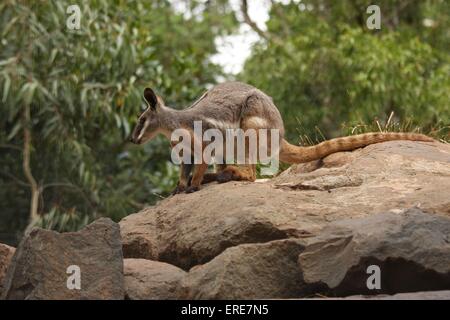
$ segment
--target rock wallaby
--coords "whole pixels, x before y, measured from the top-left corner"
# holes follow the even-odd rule
[[[188,130],[194,140],[194,121],[201,121],[203,131],[214,128],[224,132],[228,129],[253,129],[257,131],[261,129],[278,129],[279,135],[278,150],[271,150],[271,154],[279,156],[280,161],[288,163],[299,163],[312,161],[340,151],[348,151],[372,144],[392,140],[434,141],[433,139],[422,134],[383,132],[369,133],[332,139],[313,146],[303,147],[290,144],[284,138],[284,125],[279,111],[270,97],[263,92],[250,85],[237,82],[227,82],[215,86],[202,95],[194,104],[184,110],[177,110],[166,106],[161,98],[150,88],[144,89],[144,98],[148,106],[146,110],[138,117],[138,122],[132,134],[131,141],[137,144],[142,144],[161,134],[171,140],[171,135],[174,130],[182,128]],[[242,165],[222,164],[217,166],[217,173],[206,173],[208,167],[207,163],[194,164],[190,163],[181,163],[179,183],[173,193],[185,192],[190,193],[198,190],[201,184],[213,181],[224,182],[232,180],[243,180],[254,181],[256,177],[256,164],[246,164]],[[208,143],[201,141],[202,146]],[[177,143],[172,143],[173,148]]]

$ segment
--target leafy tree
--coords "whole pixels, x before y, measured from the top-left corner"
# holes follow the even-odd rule
[[[131,129],[142,107],[141,92],[145,86],[152,86],[171,104],[176,101],[180,107],[193,101],[221,72],[217,65],[211,64],[209,57],[216,52],[214,40],[217,35],[231,32],[235,25],[234,15],[224,0],[206,4],[201,1],[188,1],[188,12],[176,12],[169,1],[108,1],[104,0],[78,1],[81,12],[80,30],[70,30],[66,25],[70,1],[30,1],[8,0],[0,3],[0,111],[0,148],[2,155],[0,159],[0,233],[23,230],[31,217],[39,225],[64,231],[77,229],[99,216],[108,216],[116,220],[153,202],[167,194],[174,185],[177,169],[171,165],[167,142],[159,139],[145,146],[136,147],[127,142]]]
[[[287,4],[272,2],[267,32],[258,32],[264,36],[254,47],[251,56],[247,61],[240,78],[262,89],[271,95],[284,116],[287,132],[291,139],[298,138],[297,128],[301,122],[302,131],[311,136],[320,136],[315,127],[319,126],[327,137],[339,135],[342,124],[353,125],[370,122],[375,118],[386,118],[393,110],[397,118],[421,127],[426,131],[435,131],[436,135],[446,135],[450,121],[450,97],[449,12],[449,1],[375,1],[358,0],[324,1],[291,1]],[[367,14],[365,9],[372,4],[378,4],[381,9],[381,30],[369,30],[366,25]]]

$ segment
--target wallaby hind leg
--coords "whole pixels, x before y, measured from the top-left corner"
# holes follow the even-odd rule
[[[218,173],[205,173],[202,180],[201,184],[207,184],[212,182],[216,182],[217,180]],[[192,176],[190,176],[189,179],[188,186],[191,185],[192,180]]]
[[[225,164],[216,164],[215,167],[216,172],[205,173],[203,177],[201,184],[205,184],[218,181],[218,177],[223,170],[226,169],[227,165]],[[188,185],[191,185],[192,177],[191,178],[190,176]]]
[[[201,184],[205,184],[217,181],[219,183],[224,183],[230,181],[254,181],[256,178],[256,165],[250,165],[246,166],[244,165],[240,166],[232,165],[220,165],[216,167],[217,173],[205,173],[202,180]],[[191,185],[192,177],[190,177],[188,185]]]
[[[250,149],[250,137],[245,137],[245,160],[244,164],[223,164],[220,169],[218,173],[217,178],[218,183],[224,183],[230,181],[250,181],[252,182],[256,180],[256,164],[252,164],[256,162],[256,158],[252,156]],[[243,121],[242,126],[242,130],[254,129],[251,123]],[[237,145],[235,145],[234,155],[238,155]],[[253,138],[256,138],[256,144],[258,144],[258,138],[256,134]]]
[[[205,184],[217,181],[218,173],[205,173],[203,177],[202,184]]]
[[[252,182],[256,180],[256,165],[229,165],[217,174],[217,181],[220,183],[224,183],[230,181],[252,181]]]

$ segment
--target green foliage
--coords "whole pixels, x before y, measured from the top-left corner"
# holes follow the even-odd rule
[[[450,100],[449,1],[377,1],[382,11],[382,30],[369,30],[366,26],[366,9],[372,2],[359,0],[355,1],[302,1],[308,9],[304,10],[293,2],[289,5],[276,4],[272,9],[268,26],[269,32],[277,41],[261,42],[256,44],[240,78],[251,83],[271,95],[284,116],[288,138],[298,140],[296,129],[300,122],[306,135],[317,136],[316,127],[320,127],[328,138],[339,135],[342,123],[353,125],[371,122],[374,118],[385,119],[393,110],[398,118],[423,128],[425,132],[434,131],[450,123]],[[425,18],[432,22],[432,27],[423,26]]]
[[[31,136],[31,153],[30,170],[40,190],[39,212],[42,216],[37,225],[58,230],[70,230],[78,228],[101,215],[118,220],[167,194],[175,185],[177,169],[171,165],[168,142],[159,139],[143,147],[130,145],[127,140],[142,106],[141,93],[145,86],[152,86],[170,103],[190,104],[221,73],[219,68],[211,63],[209,57],[216,52],[214,40],[217,35],[231,32],[235,24],[234,16],[224,0],[205,5],[202,1],[189,1],[190,8],[197,14],[189,16],[175,12],[169,1],[157,0],[153,1],[87,0],[77,2],[81,10],[81,29],[71,31],[65,26],[69,14],[65,12],[72,1],[25,1],[7,0],[0,3],[0,111],[0,148],[2,155],[0,159],[0,233],[22,230],[28,224],[30,201],[30,184],[22,167],[25,130],[29,129]],[[29,108],[31,120],[27,122],[24,116]]]
[[[40,216],[38,220],[34,224],[34,226],[46,229],[54,230],[60,232],[69,232],[74,230],[78,230],[87,225],[90,219],[89,215],[81,215],[74,210],[74,209],[66,211],[59,211],[56,207],[52,207],[49,212]]]

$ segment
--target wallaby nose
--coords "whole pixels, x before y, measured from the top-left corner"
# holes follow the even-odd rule
[[[132,143],[135,143],[134,139],[131,135],[131,137],[129,137],[128,141]]]

